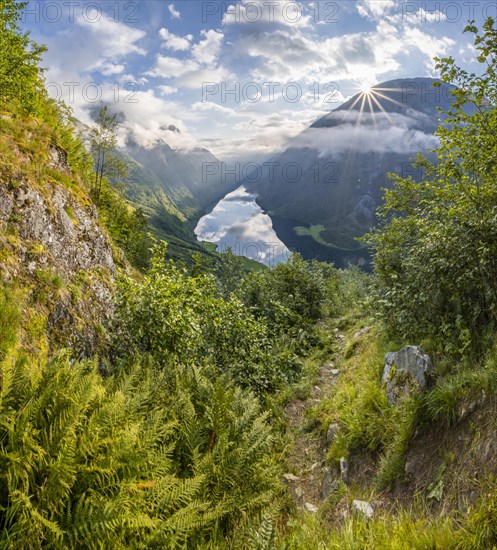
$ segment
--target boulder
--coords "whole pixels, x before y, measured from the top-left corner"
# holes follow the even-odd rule
[[[390,404],[395,404],[401,396],[416,391],[424,391],[427,384],[427,378],[433,368],[433,364],[430,357],[418,346],[406,346],[397,352],[390,352],[385,355],[385,360],[382,381],[386,386],[387,397]]]

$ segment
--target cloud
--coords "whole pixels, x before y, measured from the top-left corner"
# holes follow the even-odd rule
[[[181,15],[179,11],[175,8],[174,4],[169,4],[168,7],[171,19],[181,19]]]
[[[243,0],[227,6],[223,19],[223,25],[242,25],[251,28],[252,33],[264,29],[279,27],[310,28],[313,16],[310,14],[306,14],[306,8],[305,3],[292,0],[275,1],[259,0]]]
[[[175,82],[177,86],[198,90],[200,97],[202,88],[204,84],[217,83],[231,79],[233,76],[228,70],[222,67],[210,68],[198,68],[184,72],[176,78]]]
[[[112,58],[120,58],[133,53],[145,55],[147,51],[135,44],[146,36],[146,32],[142,30],[133,28],[112,19],[103,13],[96,10],[89,9],[83,18],[82,14],[75,18],[76,24],[86,30],[92,36],[93,48],[97,47],[103,57]],[[88,44],[84,41],[85,46]]]
[[[357,11],[361,16],[366,17],[373,19],[380,19],[383,17],[394,8],[396,4],[395,0],[363,0],[357,4]]]
[[[212,65],[216,62],[220,52],[224,38],[224,34],[215,30],[211,30],[207,31],[203,30],[200,34],[205,38],[192,47],[192,57],[197,61],[202,64]]]
[[[171,95],[177,92],[178,91],[177,88],[165,85],[160,85],[156,88],[161,92],[161,95],[168,96],[166,95]]]
[[[94,65],[92,70],[96,70],[100,72],[103,76],[110,76],[124,73],[125,67],[123,64],[114,63],[110,61],[106,60],[100,60]]]
[[[167,78],[173,78],[181,76],[189,72],[198,70],[198,66],[194,61],[178,59],[176,57],[157,55],[155,67],[152,70],[145,73],[148,76]]]
[[[454,40],[447,37],[434,37],[424,32],[417,28],[406,28],[404,40],[405,44],[417,48],[427,56],[426,65],[433,70],[435,64],[433,60],[434,56],[442,57],[446,55],[450,47],[455,44]]]
[[[326,128],[309,128],[290,142],[290,148],[311,148],[320,151],[321,156],[330,156],[337,157],[353,149],[362,153],[397,153],[412,154],[438,146],[438,138],[419,129],[419,116],[413,117],[397,113],[361,113],[354,111],[348,111],[343,113],[334,113],[338,119],[342,118],[343,122],[337,126]]]
[[[225,68],[218,65],[218,57],[222,48],[224,37],[224,33],[214,30],[201,30],[201,39],[194,45],[192,34],[181,37],[174,35],[164,28],[159,33],[165,41],[165,45],[170,49],[190,51],[190,55],[187,59],[171,56],[157,55],[155,66],[144,74],[157,78],[173,78],[175,87],[182,87],[201,90],[203,83],[217,83],[232,77],[231,73]]]
[[[191,107],[192,110],[211,114],[212,113],[216,113],[221,114],[228,117],[235,117],[244,116],[244,114],[234,109],[230,108],[210,102],[195,102]]]
[[[175,51],[185,51],[190,49],[193,36],[190,34],[181,37],[169,32],[167,28],[161,28],[159,32],[160,37],[164,40],[161,47]]]

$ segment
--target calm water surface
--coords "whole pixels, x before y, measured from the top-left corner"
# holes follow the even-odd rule
[[[195,229],[198,240],[211,242],[218,245],[218,251],[223,252],[230,246],[235,254],[247,257],[268,265],[272,265],[285,261],[289,253],[288,249],[279,239],[274,231],[270,217],[264,213],[255,200],[255,195],[248,192],[242,185],[236,190],[226,195],[214,208],[211,212],[200,219]]]

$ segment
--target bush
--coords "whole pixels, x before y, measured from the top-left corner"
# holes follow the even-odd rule
[[[186,269],[177,266],[171,261],[164,261],[165,247],[160,245],[155,249],[152,269],[140,282],[126,276],[120,281],[117,303],[115,351],[121,356],[150,353],[165,368],[177,364],[212,363],[220,373],[229,373],[238,383],[259,393],[273,390],[280,382],[290,380],[294,375],[294,365],[282,361],[278,350],[273,350],[270,335],[264,323],[254,317],[251,313],[236,297],[226,300],[218,296],[215,278],[210,275],[201,274],[195,277],[189,276]]]
[[[437,166],[431,166],[426,159],[418,160],[428,175],[424,181],[417,183],[410,178],[394,177],[395,187],[386,193],[386,203],[381,213],[383,225],[369,237],[375,251],[374,262],[380,288],[378,300],[391,331],[407,339],[421,339],[429,337],[438,341],[443,351],[455,355],[484,352],[497,321],[497,221],[496,213],[497,193],[495,182],[497,175],[495,130],[497,126],[496,94],[497,42],[493,19],[485,23],[483,36],[472,24],[465,30],[474,34],[478,61],[486,66],[482,75],[470,74],[457,67],[452,58],[437,60],[443,82],[457,85],[453,92],[454,104],[446,115],[445,125],[439,128],[440,145],[437,150]]]
[[[325,265],[317,262],[306,262],[298,254],[293,253],[287,262],[276,265],[272,270],[250,274],[245,280],[241,291],[244,301],[259,317],[264,318],[273,331],[307,326],[321,317],[326,299]]]

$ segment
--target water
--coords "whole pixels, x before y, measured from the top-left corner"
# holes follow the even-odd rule
[[[249,192],[242,186],[224,197],[211,212],[200,219],[195,229],[198,240],[211,242],[218,245],[218,251],[223,252],[230,246],[234,253],[260,262],[269,266],[285,261],[290,251],[277,236],[274,230],[270,217],[264,213],[255,200],[255,195]]]

